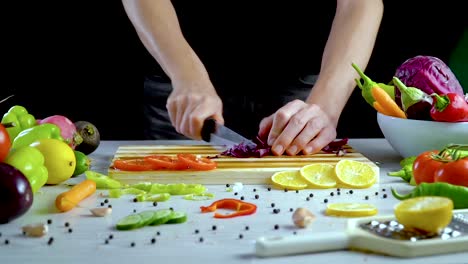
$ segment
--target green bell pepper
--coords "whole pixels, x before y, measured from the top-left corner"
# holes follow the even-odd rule
[[[27,111],[25,107],[17,105],[10,107],[8,112],[4,114],[1,122],[2,124],[11,123],[14,125],[6,129],[10,137],[10,140],[13,141],[21,131],[32,127],[37,125],[37,122],[34,116]]]
[[[23,146],[23,147],[12,150],[7,157],[4,162],[11,165],[21,171],[25,175],[29,182],[32,188],[33,193],[34,193],[47,183],[48,175],[48,171],[44,163],[45,159],[42,153],[37,149],[33,147],[27,146]]]
[[[60,129],[57,125],[48,123],[37,125],[30,128],[24,130],[19,133],[17,137],[13,140],[11,149],[19,148],[23,146],[27,146],[36,141],[40,139],[56,139],[64,141],[63,136],[62,138]]]

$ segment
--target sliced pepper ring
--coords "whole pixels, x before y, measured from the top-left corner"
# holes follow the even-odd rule
[[[227,199],[222,199],[214,202],[208,206],[201,206],[201,213],[211,212],[215,211],[214,218],[230,218],[240,216],[248,215],[252,214],[256,212],[257,206],[251,203],[245,202],[241,200],[229,198],[225,198]],[[229,214],[222,214],[215,212],[218,209],[218,208],[223,209],[228,209],[236,211]]]

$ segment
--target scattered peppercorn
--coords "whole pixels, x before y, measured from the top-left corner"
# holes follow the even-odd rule
[[[288,192],[288,188],[287,190],[285,187],[284,192]]]
[[[109,239],[113,239],[113,235],[111,235],[113,234],[109,235]]]
[[[0,236],[1,238],[2,234],[0,231]]]
[[[5,244],[9,244],[9,240],[7,238],[5,241]]]
[[[299,190],[294,191],[297,193],[299,193]]]
[[[334,193],[332,192],[331,191],[330,196],[334,196]]]
[[[295,231],[294,230],[293,235],[297,235],[297,231]]]
[[[151,242],[153,245],[156,241],[156,239],[154,238],[153,239],[152,237]]]
[[[340,188],[335,189],[338,191],[340,191]]]
[[[277,224],[275,224],[274,227],[275,230],[279,229],[279,225]]]
[[[312,193],[310,193],[309,196],[311,198],[313,198],[314,194]]]
[[[257,193],[255,196],[255,199],[258,199],[259,197],[259,195]]]
[[[133,213],[136,213],[137,210],[135,209],[134,208]]]
[[[101,202],[100,205],[103,206],[104,206],[104,202]]]
[[[195,231],[195,234],[198,234],[199,232],[199,230],[197,228]]]
[[[168,208],[172,211],[174,211],[173,207]]]
[[[368,200],[369,198],[370,197],[366,195],[365,198],[365,200]]]
[[[48,219],[47,222],[48,224],[52,224],[52,220],[50,219]]]
[[[387,198],[387,194],[383,194],[383,198]]]
[[[275,207],[275,203],[271,203],[271,207]]]
[[[342,193],[339,191],[338,190],[337,195],[340,195]]]
[[[216,225],[213,225],[212,228],[212,230],[216,230],[217,229]]]
[[[386,191],[385,187],[384,189],[383,187],[382,191]]]
[[[311,199],[308,197],[307,196],[306,201],[309,201]]]
[[[328,199],[324,199],[324,203],[327,203],[328,201]]]
[[[131,247],[135,247],[135,242],[132,242],[131,245]]]
[[[249,226],[245,226],[245,230],[249,230]]]
[[[157,207],[156,206],[159,204],[157,202],[153,202],[153,206]]]
[[[244,196],[241,196],[240,199],[243,200],[244,200]]]
[[[226,184],[226,187],[230,187],[230,184]]]
[[[203,242],[204,241],[203,237],[200,237],[199,240],[199,242]]]
[[[48,245],[51,245],[53,243],[54,239],[53,237],[50,237],[48,241]]]
[[[375,192],[375,195],[378,195],[378,192]]]
[[[67,221],[65,224],[65,227],[69,227],[69,223]]]
[[[271,187],[268,187],[267,190],[270,191],[271,191]]]
[[[281,209],[277,208],[275,209],[274,210],[275,215],[276,214],[280,212],[280,210]]]
[[[236,192],[233,194],[236,196],[239,194]]]
[[[134,197],[133,202],[137,202],[138,201],[136,197],[135,199]]]
[[[239,234],[239,239],[242,239],[243,237],[243,235],[241,234]]]
[[[105,241],[105,244],[108,244],[109,242],[109,240],[107,238]]]
[[[104,203],[108,203],[109,201],[110,200],[106,199],[105,198]]]
[[[72,228],[69,228],[68,231],[70,233],[74,232],[73,231]]]
[[[258,191],[254,188],[253,191],[254,192]]]
[[[289,211],[292,212],[295,210],[292,208],[290,208]]]
[[[353,190],[350,190],[349,193],[352,194],[353,194]]]
[[[112,208],[112,205],[110,204],[109,203],[108,208]]]
[[[158,230],[156,234],[158,235],[156,236],[158,236],[162,235],[161,234]]]

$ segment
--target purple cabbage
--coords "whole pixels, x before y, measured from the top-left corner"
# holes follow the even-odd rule
[[[460,83],[450,68],[440,59],[436,57],[423,55],[419,55],[412,58],[408,59],[399,66],[394,75],[406,85],[405,86],[418,88],[428,94],[436,93],[440,95],[452,92],[462,95],[464,95],[463,89]],[[401,94],[399,89],[395,88],[395,100],[401,108]]]

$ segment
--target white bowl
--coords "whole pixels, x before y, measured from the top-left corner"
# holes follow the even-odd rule
[[[380,113],[377,113],[377,118],[378,124],[384,136],[395,151],[405,158],[411,156],[415,156],[425,151],[436,149],[440,150],[449,143],[460,144],[468,144],[468,122],[461,122],[455,123],[430,121],[407,119],[398,118],[384,115]]]

